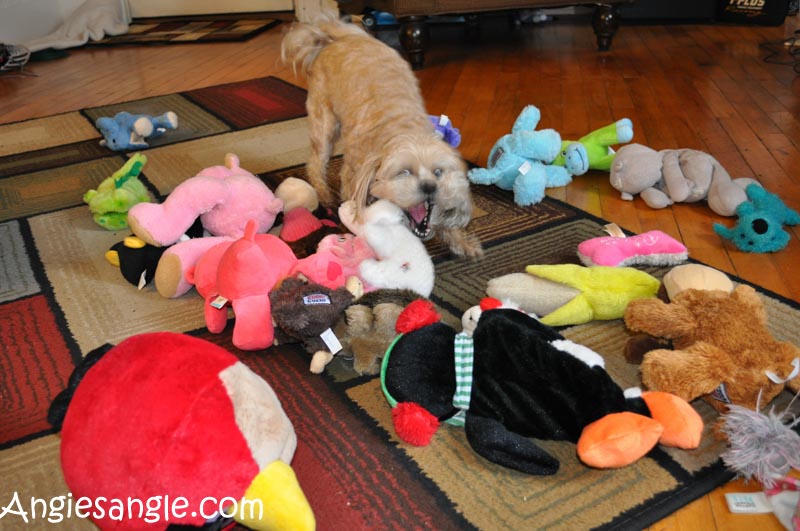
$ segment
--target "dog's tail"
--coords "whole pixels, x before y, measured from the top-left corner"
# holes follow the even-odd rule
[[[299,22],[294,24],[284,36],[281,47],[281,58],[285,64],[291,64],[295,72],[299,70],[303,75],[307,75],[311,66],[318,55],[324,47],[345,37],[366,35],[365,31],[355,24],[345,22],[339,19],[335,13],[328,12],[322,15],[312,22],[304,23]]]

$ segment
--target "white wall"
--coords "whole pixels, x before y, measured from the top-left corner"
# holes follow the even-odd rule
[[[293,7],[293,0],[165,0],[129,0],[130,8],[132,17],[141,18],[167,16],[177,16],[207,14],[236,13],[282,11],[291,11]]]
[[[12,44],[19,43],[47,35],[60,27],[64,20],[82,4],[85,0],[0,0],[0,42]]]

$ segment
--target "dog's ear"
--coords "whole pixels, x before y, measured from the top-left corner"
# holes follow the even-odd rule
[[[352,192],[352,198],[355,203],[355,220],[359,222],[363,220],[363,213],[368,201],[370,192],[370,188],[380,168],[381,159],[381,155],[370,155],[363,163],[354,176],[354,186]]]

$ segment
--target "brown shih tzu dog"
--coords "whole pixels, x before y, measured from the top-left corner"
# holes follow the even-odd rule
[[[377,199],[389,200],[405,210],[414,233],[424,240],[438,234],[455,255],[476,258],[483,254],[478,238],[463,231],[471,219],[472,205],[465,164],[459,153],[437,136],[425,108],[416,78],[407,62],[393,49],[371,36],[358,26],[329,17],[314,23],[295,23],[282,41],[282,59],[308,77],[307,110],[310,124],[311,154],[307,166],[309,179],[324,204],[333,205],[334,196],[327,183],[327,165],[335,142],[341,137],[344,156],[339,197],[343,201],[354,199],[358,218],[368,204]]]

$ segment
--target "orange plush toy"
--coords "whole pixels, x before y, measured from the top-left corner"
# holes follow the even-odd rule
[[[670,298],[671,302],[666,303],[659,299],[635,300],[628,305],[624,318],[629,330],[671,340],[674,349],[656,349],[645,354],[641,365],[642,381],[649,389],[673,393],[688,401],[702,397],[718,411],[725,412],[730,403],[756,410],[760,394],[760,405],[767,404],[786,387],[795,392],[800,391],[800,349],[792,343],[777,341],[767,328],[767,315],[761,300],[753,288],[742,284],[732,291],[687,289]]]

